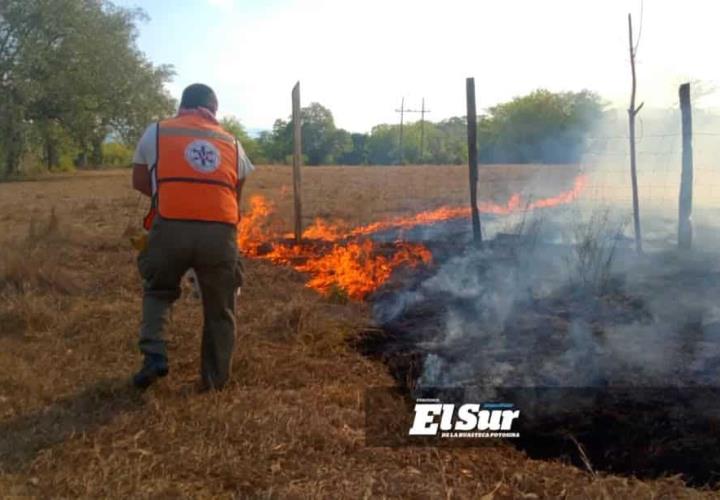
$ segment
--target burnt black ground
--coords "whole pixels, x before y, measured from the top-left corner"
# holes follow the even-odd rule
[[[478,310],[478,296],[449,293],[427,286],[441,264],[467,252],[467,239],[445,238],[426,242],[436,258],[435,268],[398,273],[390,284],[372,297],[379,327],[367,331],[355,344],[362,353],[383,360],[400,387],[414,393],[431,385],[479,388],[480,394],[505,391],[508,400],[516,399],[524,414],[521,438],[514,443],[534,458],[562,458],[580,467],[650,478],[679,474],[691,485],[717,484],[720,472],[720,390],[715,386],[720,377],[720,327],[714,307],[714,297],[720,297],[720,272],[715,254],[699,252],[683,254],[668,250],[639,258],[620,253],[618,269],[601,289],[578,286],[576,282],[554,287],[550,293],[516,290],[508,317],[498,318]],[[508,256],[507,242],[488,242],[478,272],[490,282],[498,277],[482,267],[507,266]],[[472,324],[478,334],[448,335],[449,317],[463,325]]]

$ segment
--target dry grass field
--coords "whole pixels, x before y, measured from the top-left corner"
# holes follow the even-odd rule
[[[716,496],[712,492],[687,489],[678,478],[644,481],[583,471],[560,462],[532,461],[510,446],[470,449],[374,448],[364,445],[363,393],[367,387],[394,385],[384,365],[357,354],[347,342],[372,321],[367,306],[359,301],[340,305],[305,287],[303,275],[260,259],[246,261],[247,280],[239,305],[239,337],[231,386],[221,393],[199,394],[194,390],[199,368],[201,306],[192,298],[182,297],[174,309],[169,336],[171,375],[144,394],[136,393],[127,382],[141,360],[135,347],[140,305],[140,282],[127,236],[128,227],[138,228],[145,204],[130,188],[130,171],[119,170],[50,177],[33,181],[0,183],[0,496],[121,497],[163,496],[283,498],[288,497],[366,498],[375,497],[449,498],[688,498]],[[463,167],[331,167],[304,169],[305,222],[318,217],[339,218],[355,225],[441,206],[466,204],[467,172]],[[504,202],[508,194],[542,177],[544,185],[562,190],[573,181],[567,167],[506,167],[483,168],[481,176],[481,197]],[[277,204],[277,217],[289,230],[292,198],[289,167],[260,167],[248,182],[246,196],[260,193]]]

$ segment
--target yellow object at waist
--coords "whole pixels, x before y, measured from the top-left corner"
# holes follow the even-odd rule
[[[130,237],[130,241],[133,247],[138,251],[142,251],[146,249],[148,240],[147,232],[139,235]]]

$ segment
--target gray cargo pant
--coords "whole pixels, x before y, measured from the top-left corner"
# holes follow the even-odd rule
[[[144,288],[139,348],[143,354],[167,357],[166,345],[163,339],[163,332],[167,323],[172,303],[179,298],[181,280],[185,272],[192,267],[196,271],[202,297],[204,316],[201,360],[201,375],[204,386],[208,388],[221,388],[229,379],[235,340],[235,293],[238,283],[238,255],[235,227],[220,223],[169,220],[156,217],[149,234],[147,248],[138,255],[138,265]]]

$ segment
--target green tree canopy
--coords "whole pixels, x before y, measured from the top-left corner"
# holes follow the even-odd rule
[[[16,172],[24,154],[31,152],[43,158],[49,167],[57,166],[62,151],[75,150],[79,164],[102,162],[103,142],[112,135],[127,142],[136,140],[147,123],[168,115],[174,108],[174,102],[164,89],[164,85],[173,75],[172,67],[152,65],[136,47],[136,23],[144,19],[141,11],[120,8],[106,0],[4,0],[0,5],[0,126],[0,150],[6,175]]]
[[[250,137],[245,128],[237,118],[233,116],[227,116],[220,121],[221,126],[236,137],[240,143],[251,161],[256,164],[265,162],[266,160],[263,155],[260,144],[252,138]]]
[[[480,160],[485,163],[571,163],[579,161],[590,133],[603,112],[603,103],[597,95],[589,91],[553,93],[543,89],[495,106],[479,118],[478,135]],[[402,130],[402,156],[400,126],[396,124],[375,125],[369,134],[351,134],[335,127],[331,112],[316,102],[303,109],[303,151],[308,165],[333,163],[390,165],[400,163],[457,164],[467,162],[467,130],[465,117],[454,117],[438,122],[417,122],[405,124]],[[277,120],[271,132],[264,133],[259,140],[259,146],[270,161],[287,162],[292,152],[292,125],[290,121]]]
[[[585,144],[585,139],[603,112],[603,105],[598,95],[588,91],[555,93],[542,89],[489,109],[489,114],[481,118],[479,124],[479,153],[481,161],[489,163],[570,163],[579,161]]]
[[[311,165],[331,164],[341,162],[344,155],[352,151],[353,147],[353,141],[351,136],[347,131],[336,128],[331,110],[314,101],[309,106],[301,108],[302,132],[302,147],[305,164]],[[293,123],[291,118],[287,121],[279,119],[274,124],[272,132],[261,134],[258,141],[265,157],[270,161],[279,162],[288,162],[293,148]]]

